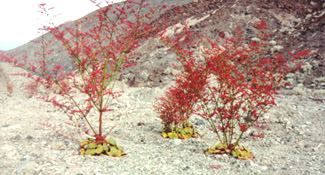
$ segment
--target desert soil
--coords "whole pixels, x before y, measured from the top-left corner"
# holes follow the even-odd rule
[[[118,144],[123,146],[127,155],[122,157],[94,156],[83,156],[78,154],[79,142],[72,139],[86,139],[78,136],[78,129],[65,124],[68,120],[61,111],[35,97],[29,98],[25,93],[24,87],[25,79],[21,77],[10,76],[10,80],[14,83],[14,90],[11,95],[6,91],[4,77],[13,73],[23,71],[1,62],[2,77],[0,81],[0,175],[15,174],[132,174],[325,174],[325,150],[324,139],[325,96],[322,90],[314,91],[308,90],[302,95],[298,95],[292,90],[281,91],[277,102],[278,106],[274,107],[270,112],[262,118],[261,123],[267,126],[264,130],[250,129],[241,142],[241,144],[253,152],[255,159],[249,160],[240,160],[224,155],[204,155],[203,150],[216,145],[216,136],[210,131],[206,122],[197,116],[191,119],[202,137],[185,140],[171,140],[161,137],[162,126],[161,121],[152,109],[156,98],[162,95],[166,87],[129,87],[122,83],[118,84],[117,89],[124,91],[123,96],[112,103],[116,110],[106,115],[104,129],[109,130],[112,126],[116,126],[109,136],[115,138]],[[54,125],[64,127],[60,133],[71,138],[66,139],[55,132]],[[263,139],[249,135],[265,134]],[[91,118],[91,122],[96,122],[96,118]],[[42,124],[51,124],[51,128]]]

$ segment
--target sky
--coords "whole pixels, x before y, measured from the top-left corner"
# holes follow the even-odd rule
[[[41,33],[37,30],[43,25],[47,25],[50,18],[43,15],[39,12],[38,4],[46,3],[46,7],[55,7],[50,13],[59,14],[53,20],[56,25],[63,23],[67,21],[71,21],[80,18],[97,9],[95,5],[88,0],[0,0],[0,50],[9,50],[15,48],[28,42],[32,40],[41,35]],[[123,0],[111,0],[108,2],[119,2]]]

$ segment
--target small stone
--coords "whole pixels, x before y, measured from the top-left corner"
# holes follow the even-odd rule
[[[22,139],[22,137],[18,134],[13,137],[9,139],[13,141],[18,141]]]
[[[261,40],[258,38],[255,37],[251,39],[253,41],[259,43]]]
[[[181,164],[182,161],[179,159],[175,159],[173,163],[173,164],[177,165]]]
[[[194,124],[199,126],[200,125],[204,125],[205,124],[204,120],[199,120]]]
[[[276,52],[282,50],[283,48],[284,47],[280,45],[276,45],[272,48],[271,49],[272,52]]]
[[[275,138],[276,143],[281,143],[281,139],[279,138]]]
[[[43,145],[47,145],[49,143],[45,141],[41,141],[42,146]]]
[[[19,166],[17,170],[18,174],[38,174],[36,170],[39,165],[37,165],[37,163],[33,161],[29,161],[31,162],[24,162],[20,167]]]
[[[140,126],[144,126],[146,124],[144,122],[140,122],[136,125]]]
[[[230,159],[230,156],[226,154],[220,154],[222,155],[218,154],[214,156],[219,160],[226,161]]]
[[[306,19],[308,19],[312,17],[312,14],[308,14],[307,16],[306,14]]]
[[[182,140],[178,139],[174,139],[171,141],[172,145],[180,145],[182,142]]]
[[[257,164],[253,161],[252,160],[248,160],[250,164],[250,166],[255,167],[259,165]]]
[[[303,146],[305,147],[303,148],[311,148],[311,145],[307,144]]]
[[[260,169],[263,171],[267,171],[268,169],[268,167],[266,166],[260,166]]]
[[[184,171],[189,170],[191,168],[189,166],[185,166],[187,167],[183,168]]]
[[[250,167],[251,165],[252,164],[248,161],[247,162],[246,161],[244,165],[246,166],[244,167]]]
[[[312,70],[313,66],[312,68],[312,64],[311,66],[307,61],[306,63],[303,63],[305,64],[300,67],[302,68],[304,72],[308,72],[308,71]]]
[[[12,125],[7,128],[9,129],[17,129],[21,128],[21,125],[19,124],[15,124],[17,125]]]
[[[66,164],[65,164],[61,166],[63,167],[61,168],[67,169],[70,167]]]
[[[25,138],[28,140],[32,140],[33,138],[33,137],[29,135]]]
[[[272,40],[269,42],[271,45],[275,45],[276,43],[276,41]]]
[[[293,136],[289,136],[288,138],[287,136],[287,142],[293,142],[294,141],[294,137]]]
[[[143,71],[139,74],[140,79],[141,79],[145,81],[147,81],[149,77],[149,75],[147,71],[145,70]]]
[[[56,142],[52,144],[52,149],[57,150],[65,150],[67,147],[65,143],[63,142]]]

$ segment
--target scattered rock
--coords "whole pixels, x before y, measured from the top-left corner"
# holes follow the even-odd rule
[[[198,120],[195,124],[196,125],[200,126],[198,125],[204,125],[205,123],[205,121],[201,119],[202,120]]]
[[[35,139],[31,136],[29,135],[25,138],[28,140],[32,140]]]
[[[65,143],[66,142],[56,142],[52,143],[52,146],[51,146],[53,150],[65,150],[67,147]]]
[[[182,140],[180,139],[172,139],[171,142],[172,145],[175,146],[182,144]]]

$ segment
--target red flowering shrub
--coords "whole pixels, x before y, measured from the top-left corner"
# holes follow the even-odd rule
[[[124,154],[122,149],[116,145],[115,141],[111,139],[106,140],[102,128],[105,113],[113,110],[110,106],[110,102],[115,98],[119,97],[121,92],[114,92],[115,83],[121,70],[132,66],[136,63],[128,59],[134,55],[133,51],[142,39],[154,36],[158,33],[158,28],[151,26],[146,22],[156,11],[144,0],[138,0],[134,1],[128,0],[120,4],[109,4],[105,7],[100,7],[95,0],[90,0],[98,6],[97,15],[90,19],[86,18],[76,21],[73,28],[53,25],[43,27],[43,29],[53,35],[67,50],[77,70],[72,73],[67,73],[62,65],[48,66],[46,60],[47,55],[52,53],[54,50],[48,50],[48,41],[41,41],[42,49],[38,54],[41,55],[41,60],[25,65],[7,57],[5,61],[11,62],[17,66],[23,67],[34,74],[26,74],[27,77],[33,77],[47,88],[52,90],[53,96],[42,96],[41,98],[46,101],[63,110],[72,121],[79,122],[81,118],[86,122],[93,135],[94,140],[81,143],[80,154],[91,154],[91,155],[104,153],[114,156],[119,156]],[[98,126],[96,127],[91,123],[88,117],[91,112],[95,113],[98,117]],[[87,32],[82,31],[86,20],[91,20],[95,25]],[[47,9],[45,4],[39,5],[43,14],[49,16],[49,11],[54,8]],[[147,12],[143,11],[144,8],[149,8]]]
[[[193,111],[193,106],[196,104],[200,97],[199,93],[202,89],[202,87],[194,87],[198,84],[194,82],[202,77],[194,77],[189,74],[184,72],[183,74],[177,76],[175,85],[171,87],[166,91],[164,96],[157,99],[160,103],[159,105],[155,106],[157,113],[159,113],[164,125],[166,126],[173,125],[177,125],[188,120]]]
[[[260,32],[256,34],[259,39],[259,42],[244,43],[243,34],[239,28],[235,31],[233,37],[226,39],[222,46],[208,39],[206,41],[199,37],[194,38],[199,41],[194,43],[192,38],[196,35],[187,30],[186,25],[183,30],[183,33],[174,38],[162,35],[162,39],[172,50],[176,52],[185,72],[197,80],[188,79],[184,79],[184,84],[196,84],[187,86],[191,90],[187,91],[194,94],[187,96],[188,101],[192,101],[198,104],[196,109],[193,105],[183,109],[175,107],[183,104],[176,104],[180,100],[174,100],[175,96],[167,95],[165,101],[172,101],[173,103],[168,111],[171,117],[173,112],[182,119],[177,113],[190,114],[194,113],[204,118],[209,124],[213,132],[215,132],[220,143],[216,147],[208,149],[205,153],[220,154],[226,153],[232,155],[237,158],[253,158],[252,154],[245,148],[240,146],[239,142],[245,132],[257,122],[272,106],[276,105],[274,101],[277,89],[285,85],[282,80],[289,73],[299,66],[297,61],[302,57],[310,54],[309,50],[294,53],[290,53],[292,58],[284,58],[277,53],[269,58],[263,58],[266,54],[267,38],[266,30],[268,28],[263,20],[258,23],[253,24]],[[172,92],[182,91],[176,86]],[[193,45],[197,45],[196,49],[191,49]],[[186,119],[190,118],[187,114]],[[188,110],[186,113],[182,110]]]
[[[196,87],[199,84],[195,82],[201,79],[203,77],[193,77],[190,73],[183,72],[183,74],[178,75],[176,79],[176,84],[168,89],[163,97],[157,98],[158,104],[154,106],[156,111],[159,115],[162,120],[164,127],[163,137],[176,138],[180,138],[185,139],[191,137],[197,137],[197,134],[193,127],[188,121],[189,117],[191,116],[194,111],[194,107],[198,101],[200,97],[199,91],[200,92],[204,86]],[[191,71],[196,71],[195,69]],[[187,130],[189,132],[184,132]]]
[[[175,66],[176,69],[181,69],[181,73],[176,76],[176,80],[175,85],[171,86],[165,93],[164,96],[157,99],[158,105],[154,106],[157,113],[162,120],[164,127],[163,137],[176,138],[177,133],[179,138],[184,138],[182,132],[189,124],[190,128],[185,130],[193,130],[190,134],[186,135],[185,138],[191,137],[195,137],[198,135],[195,131],[193,127],[188,120],[195,111],[195,107],[197,103],[201,98],[201,92],[205,90],[207,82],[207,73],[202,71],[204,68],[201,62],[196,60],[195,57],[194,52],[187,50],[191,45],[197,43],[190,42],[196,35],[193,34],[187,31],[184,26],[185,34],[178,34],[177,31],[180,28],[176,28],[172,36],[174,38],[169,38],[170,32],[171,29],[167,29],[159,34],[162,41],[174,51],[177,53],[177,59],[182,65],[181,67]],[[176,130],[180,130],[180,132],[175,132]]]

